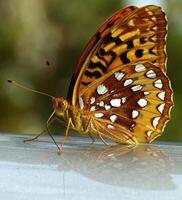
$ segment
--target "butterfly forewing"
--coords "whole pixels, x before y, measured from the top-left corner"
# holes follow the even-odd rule
[[[108,32],[110,32],[111,27],[118,23],[118,21],[121,21],[123,17],[127,15],[137,8],[138,7],[132,6],[130,6],[123,9],[121,9],[115,13],[104,22],[104,23],[97,31],[89,41],[81,56],[79,60],[71,81],[67,97],[70,102],[74,101],[72,99],[75,83],[80,72],[81,71],[84,69],[83,66],[86,65],[86,59],[90,59],[89,58],[92,54],[95,48],[96,50],[98,43],[98,42],[102,40],[103,36]]]
[[[170,82],[162,70],[154,65],[145,61],[144,63],[132,64],[128,64],[117,68],[111,73],[103,78],[98,79],[92,86],[84,90],[80,97],[83,99],[84,109],[92,112],[93,118],[92,122],[93,126],[93,129],[103,135],[121,143],[128,143],[147,142],[151,141],[156,137],[160,135],[166,122],[169,118],[169,112],[172,105],[172,92],[170,88]]]
[[[130,6],[128,7],[127,7],[118,11],[115,13],[105,21],[103,25],[99,28],[94,36],[89,40],[88,44],[84,50],[84,51],[78,62],[76,70],[77,71],[79,72],[82,67],[84,62],[85,62],[85,59],[88,55],[93,49],[96,45],[101,39],[106,32],[110,32],[110,28],[119,21],[121,21],[123,17],[129,14],[136,9],[138,8],[134,6]]]
[[[146,61],[151,62],[155,64],[164,71],[166,71],[165,67],[166,59],[165,47],[166,25],[167,24],[164,12],[162,11],[160,7],[154,6],[148,6],[141,8],[136,8],[128,14],[123,16],[121,19],[117,19],[113,25],[109,26],[101,33],[100,38],[89,52],[87,48],[87,55],[83,63],[83,56],[81,60],[82,66],[78,75],[77,73],[76,81],[73,81],[70,87],[71,89],[75,83],[73,94],[68,94],[72,96],[72,104],[77,106],[78,100],[79,92],[91,84],[96,80],[105,75],[111,71],[119,66],[126,64],[132,63],[136,63],[140,61]]]

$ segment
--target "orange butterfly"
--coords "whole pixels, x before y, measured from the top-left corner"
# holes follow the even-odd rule
[[[56,97],[50,96],[53,101],[54,111],[47,123],[48,127],[55,118],[66,124],[66,129],[65,136],[67,136],[70,128],[74,129],[83,134],[87,134],[91,137],[97,135],[105,144],[105,138],[108,138],[118,143],[129,144],[133,144],[150,142],[160,135],[163,131],[165,125],[169,118],[171,108],[173,104],[170,82],[166,74],[166,45],[167,23],[165,14],[159,6],[149,5],[141,8],[138,8],[133,6],[122,9],[117,12],[107,20],[99,29],[89,42],[78,63],[69,88],[67,100],[61,97]]]

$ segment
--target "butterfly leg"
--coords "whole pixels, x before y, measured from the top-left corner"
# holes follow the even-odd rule
[[[49,129],[49,125],[48,121],[46,126],[47,132],[53,141],[56,146],[58,150],[58,154],[60,155],[62,151],[62,145],[60,149],[60,147],[55,140],[51,133]]]
[[[99,137],[105,145],[110,146],[104,139],[101,132],[99,131],[95,122],[93,121],[94,126],[96,129],[97,133]]]
[[[24,142],[28,142],[33,141],[37,139],[46,132],[46,129],[42,130],[44,131],[40,131],[42,132],[32,138],[25,139]]]
[[[46,132],[48,133],[51,138],[58,149],[58,153],[59,155],[62,151],[62,150],[56,142],[49,129],[49,126],[57,119],[54,115],[54,111],[49,118],[46,123],[46,127],[41,133],[34,137],[29,139],[24,140],[24,142],[32,141],[36,139],[42,135]]]
[[[89,127],[91,119],[91,117],[88,121],[88,123],[87,123],[85,128],[85,132],[88,133],[89,138],[92,140],[92,144],[91,142],[92,145],[95,141],[94,137],[92,135],[89,131]]]
[[[61,142],[61,148],[63,146],[65,142],[67,137],[68,137],[68,134],[71,123],[72,123],[71,118],[69,118],[68,122],[64,136],[63,140]],[[63,151],[63,148],[62,149]],[[59,152],[58,151],[58,153],[59,153]]]
[[[91,142],[92,145],[95,141],[94,137],[90,134],[92,133],[88,133],[89,138],[92,140],[92,144]]]
[[[42,129],[44,130],[42,131],[37,135],[32,138],[25,139],[24,142],[28,142],[33,141],[39,138],[39,137],[47,132],[47,126],[49,126],[57,119],[55,118],[56,117],[52,118],[54,114],[54,111],[49,118],[46,123],[46,128]]]

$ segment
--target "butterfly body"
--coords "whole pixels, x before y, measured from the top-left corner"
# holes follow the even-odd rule
[[[89,132],[92,115],[91,115],[86,111],[75,107],[68,103],[67,100],[58,97],[58,98],[53,99],[53,105],[55,113],[58,119],[64,123],[64,124],[68,125],[69,122],[69,128],[71,128],[79,132],[80,133],[85,134]]]

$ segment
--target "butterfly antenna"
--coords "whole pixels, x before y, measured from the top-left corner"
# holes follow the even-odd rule
[[[35,90],[32,89],[22,85],[13,80],[8,80],[8,82],[12,84],[25,90],[31,92],[37,93],[42,95],[47,96],[51,98],[56,98],[54,97],[53,96],[46,93]]]

